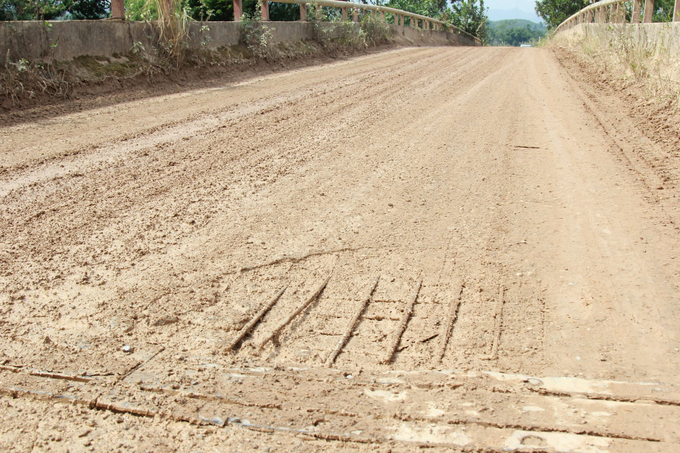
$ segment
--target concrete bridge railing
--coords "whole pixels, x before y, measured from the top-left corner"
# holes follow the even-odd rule
[[[643,23],[653,23],[654,0],[601,0],[584,8],[564,21],[556,28],[555,33],[567,30],[573,27],[581,24],[596,23],[614,23],[623,24],[627,23],[626,16],[630,10],[630,23],[634,24]],[[673,19],[674,22],[680,22],[680,0],[675,0]]]
[[[351,11],[354,23],[359,21],[359,11],[369,11],[373,14],[381,14],[384,20],[386,13],[394,17],[394,25],[406,25],[405,19],[409,17],[409,24],[411,28],[418,28],[437,31],[445,31],[462,35],[481,45],[480,39],[445,22],[414,13],[384,6],[333,0],[317,0],[313,1],[303,0],[275,0],[279,3],[298,4],[300,8],[300,16],[302,22],[306,21],[307,4],[314,4],[327,7],[340,8],[342,12],[342,19],[346,21]],[[124,6],[124,0],[111,0],[111,18],[116,19],[124,19],[125,15]],[[242,0],[233,0],[234,20],[238,22],[243,15],[243,9]],[[269,4],[274,2],[267,0],[262,0],[261,16],[264,21],[269,21]]]
[[[406,25],[405,19],[409,17],[409,24],[411,28],[421,28],[427,30],[456,32],[454,33],[465,35],[469,38],[481,42],[478,38],[443,21],[438,20],[422,15],[384,6],[358,3],[353,3],[348,1],[328,0],[318,0],[313,3],[320,6],[332,7],[341,9],[342,13],[342,20],[347,21],[350,10],[351,11],[354,23],[359,21],[359,11],[369,11],[373,14],[380,14],[385,21],[386,17],[386,13],[392,15],[394,20],[394,25]],[[305,0],[275,0],[280,3],[297,4],[300,6],[300,13],[301,21],[306,21],[306,16],[307,4],[312,3]],[[234,14],[238,21],[242,14],[242,0],[234,0]],[[262,0],[262,20],[269,20],[269,0]]]

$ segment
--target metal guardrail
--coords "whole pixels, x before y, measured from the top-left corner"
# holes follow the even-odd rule
[[[555,33],[566,30],[580,24],[587,23],[615,23],[626,24],[626,13],[631,10],[631,18],[630,23],[635,24],[642,22],[645,23],[653,23],[654,1],[655,0],[601,0],[582,9],[564,21],[555,29]],[[676,0],[673,16],[673,22],[680,22],[680,0]],[[644,1],[644,13],[641,7]],[[628,7],[632,2],[632,8]]]
[[[342,18],[344,21],[348,20],[348,14],[351,9],[354,22],[358,22],[358,12],[361,10],[369,10],[372,14],[380,13],[385,20],[385,13],[394,15],[394,24],[405,26],[405,18],[409,18],[410,28],[421,28],[426,30],[447,31],[465,36],[481,45],[480,39],[460,29],[445,22],[414,13],[384,6],[356,3],[348,1],[328,0],[307,1],[301,0],[278,0],[274,1],[262,0],[262,19],[266,21],[269,20],[269,3],[281,3],[296,4],[300,5],[300,11],[301,21],[306,21],[306,12],[308,4],[312,4],[329,7],[342,9]],[[234,16],[238,21],[243,14],[242,0],[233,0]],[[423,25],[419,26],[419,21]]]

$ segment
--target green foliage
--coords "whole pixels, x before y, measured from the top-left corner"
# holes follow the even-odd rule
[[[488,18],[487,15],[487,9],[484,5],[484,0],[453,0],[451,10],[446,13],[442,19],[445,20],[460,29],[481,39],[483,44],[488,44],[487,27]]]
[[[386,6],[430,17],[437,18],[446,10],[447,1],[433,0],[389,0],[386,5]]]
[[[537,0],[535,9],[537,14],[544,19],[547,24],[549,29],[554,29],[565,20],[587,6],[596,2],[593,0]],[[673,15],[675,0],[655,0],[653,19],[654,22],[671,22]],[[629,3],[626,7],[626,19],[629,20],[632,14],[631,6]]]
[[[495,46],[507,45],[518,46],[523,43],[529,43],[536,44],[541,37],[545,36],[546,30],[545,25],[532,22],[527,20],[516,19],[514,20],[490,21],[488,25],[489,44]]]
[[[300,20],[300,8],[298,4],[278,3],[269,3],[269,10],[270,20],[275,21],[296,21]]]
[[[245,12],[239,24],[240,41],[257,57],[266,58],[269,54],[272,35],[271,29],[262,21],[261,12],[261,4],[259,0],[253,13]]]
[[[484,5],[484,0],[450,0],[450,8],[447,8],[448,1],[444,0],[389,0],[386,6],[422,15],[444,21],[459,28],[460,29],[480,38],[485,43],[487,39],[486,23],[488,19],[487,14],[487,9]],[[380,4],[379,0],[375,1]]]
[[[382,20],[382,16],[376,13],[377,14],[366,14],[362,17],[360,29],[364,37],[364,39],[367,45],[380,45],[388,42],[391,36],[390,30],[386,22]]]
[[[63,2],[59,0],[36,0],[32,1],[22,0],[0,0],[0,20],[49,20],[57,18],[65,12],[66,8]]]
[[[315,3],[308,3],[307,8],[307,20],[312,25],[314,32],[314,39],[326,49],[331,49],[335,47],[348,48],[364,48],[387,43],[391,37],[391,31],[388,25],[382,18],[382,14],[363,11],[359,16],[361,21],[357,24],[350,20],[343,21],[338,10],[319,6]]]
[[[77,0],[72,2],[68,10],[71,14],[73,19],[79,20],[86,19],[102,19],[109,16],[110,6],[110,0]]]
[[[194,20],[207,21],[229,21],[234,20],[233,4],[233,0],[182,0],[190,15]],[[295,4],[279,3],[269,3],[270,20],[275,21],[295,21],[300,20],[299,5]],[[243,0],[243,7],[244,13],[252,17],[256,12],[258,3],[257,0]]]
[[[158,17],[158,13],[156,3],[150,0],[125,0],[124,4],[125,8],[125,15],[127,20],[138,21],[145,21],[156,20]]]
[[[107,17],[110,6],[110,0],[0,0],[0,21],[17,20],[42,20],[65,19],[101,19]]]
[[[655,0],[655,10],[653,16],[653,22],[670,22],[673,20],[674,4],[674,0]]]
[[[154,0],[158,14],[158,18],[156,23],[159,33],[159,38],[158,43],[160,56],[167,58],[177,67],[181,66],[185,61],[185,55],[188,47],[189,31],[189,24],[191,20],[188,10],[185,5],[178,1],[170,0]]]
[[[592,2],[592,0],[536,0],[535,12],[545,21],[549,29],[554,29],[558,26],[565,20]]]

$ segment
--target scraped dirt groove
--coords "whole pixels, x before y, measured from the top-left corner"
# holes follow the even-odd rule
[[[414,446],[483,451],[672,451],[680,439],[680,393],[677,386],[680,338],[677,188],[671,177],[660,195],[649,155],[669,153],[661,142],[647,146],[644,162],[611,147],[613,129],[636,140],[640,131],[597,107],[547,49],[422,48],[397,50],[220,87],[150,99],[1,129],[0,336],[0,444],[3,450],[254,450],[412,450]],[[665,159],[663,168],[677,168],[678,161]]]

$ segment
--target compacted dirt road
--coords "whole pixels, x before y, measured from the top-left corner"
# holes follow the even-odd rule
[[[588,83],[573,77],[548,49],[460,48],[406,48],[204,90],[158,97],[0,129],[0,418],[0,449],[24,451],[221,451],[412,450],[418,446],[479,451],[677,451],[680,440],[680,214],[677,183],[680,172],[676,143],[648,138],[645,125],[625,116],[625,102],[585,91]]]

